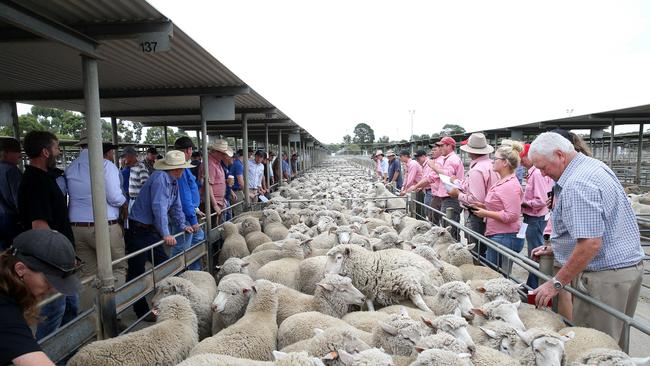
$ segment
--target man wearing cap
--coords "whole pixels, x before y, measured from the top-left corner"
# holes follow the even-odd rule
[[[187,163],[184,152],[176,150],[167,151],[165,158],[156,161],[154,172],[142,188],[132,207],[129,217],[129,228],[126,233],[126,244],[128,253],[132,253],[163,240],[165,245],[172,247],[178,243],[169,228],[174,225],[189,233],[193,232],[192,226],[185,224],[185,216],[182,208],[178,180],[183,174],[186,168],[190,168],[191,164]],[[147,260],[157,266],[169,258],[161,246],[156,246],[153,250],[153,260],[148,251],[128,259],[128,269],[127,282],[144,273]],[[134,304],[134,311],[138,317],[144,316],[149,310],[146,301],[143,297]],[[152,316],[146,320],[153,320]]]
[[[191,153],[191,164],[194,166],[190,169],[193,175],[198,179],[198,175],[199,167],[202,163],[202,154],[198,151],[196,151]],[[200,181],[199,184],[200,186]]]
[[[403,185],[400,195],[403,196],[408,192],[411,187],[416,185],[421,179],[422,175],[422,168],[420,164],[416,161],[411,159],[410,151],[406,149],[400,150],[400,158],[401,162],[405,165],[405,170],[406,178]]]
[[[153,147],[151,147],[147,149],[147,153],[144,162],[144,164],[147,169],[148,174],[151,175],[155,169],[154,165],[159,156],[159,155],[156,148],[152,146]]]
[[[40,320],[35,314],[38,302],[57,291],[65,295],[75,295],[80,287],[80,282],[75,273],[78,268],[73,247],[69,240],[61,233],[48,229],[33,229],[18,235],[9,250],[0,253],[0,322],[0,364],[4,365],[12,363],[19,366],[24,365],[53,366],[54,364],[42,351],[29,328]]]
[[[262,164],[265,154],[262,150],[257,150],[254,155],[253,159],[249,160],[248,169],[248,182],[250,201],[253,203],[258,201],[259,195],[263,195],[267,193],[265,189],[266,183],[264,179],[264,164]]]
[[[201,229],[198,222],[198,216],[203,216],[203,213],[199,210],[200,200],[200,195],[196,179],[191,172],[190,168],[186,168],[178,180],[179,192],[181,203],[185,217],[185,221],[181,225],[177,224],[172,226],[172,232],[181,232],[185,226],[191,226],[194,232],[186,233],[177,237],[177,244],[171,248],[171,257],[180,253],[203,240],[204,240],[204,233]],[[191,139],[185,135],[177,139],[174,144],[174,149],[183,152],[186,160],[190,159],[194,145]],[[200,270],[201,266],[200,261],[192,262],[187,268],[191,270]]]
[[[401,165],[399,159],[397,159],[393,150],[387,150],[388,165],[389,165],[387,174],[388,184],[392,186],[399,191],[402,187],[402,182]]]
[[[452,177],[452,179],[459,178],[459,180],[454,182],[461,186],[461,190],[454,188],[449,192],[449,196],[456,198],[465,206],[471,206],[478,203],[484,204],[486,195],[490,187],[499,180],[499,176],[492,168],[492,161],[488,155],[495,150],[492,146],[488,144],[485,135],[481,133],[473,133],[468,139],[466,144],[462,145],[460,149],[468,153],[471,160],[469,167],[470,168],[465,177]],[[466,226],[472,230],[482,235],[484,234],[486,229],[484,219],[474,215],[473,211],[468,210],[467,215]],[[479,246],[479,248],[472,249],[481,256],[485,257],[487,246]],[[468,243],[476,243],[479,241],[472,237],[467,237]]]
[[[2,138],[0,141],[0,251],[8,248],[13,238],[20,232],[19,228],[18,211],[18,191],[22,175],[17,166],[21,158],[21,147],[19,142],[13,138]]]
[[[209,143],[208,150],[209,152],[207,165],[209,176],[209,184],[206,188],[210,190],[211,208],[218,214],[217,223],[221,219],[220,215],[226,207],[225,197],[226,191],[226,176],[221,164],[225,162],[227,158],[233,156],[233,152],[228,146],[227,140],[218,139]],[[206,164],[202,164],[199,170],[200,181],[204,181],[204,171]]]
[[[74,235],[77,254],[84,263],[81,273],[82,278],[95,275],[97,271],[97,258],[95,236],[95,222],[93,210],[92,183],[90,179],[88,142],[84,132],[78,144],[81,148],[79,155],[65,170],[65,175],[69,196],[69,219]],[[108,143],[103,143],[102,147],[105,154],[103,161],[103,173],[106,196],[107,214],[112,261],[125,256],[125,244],[122,229],[118,223],[121,207],[127,202],[121,188],[119,171],[110,158],[110,151],[114,151],[115,145]],[[82,310],[90,308],[97,293],[90,283],[82,292],[80,298],[80,303]],[[116,287],[122,285],[126,278],[126,263],[121,263],[113,268]]]
[[[427,164],[439,175],[441,174],[449,176],[464,177],[464,166],[461,159],[455,152],[456,143],[453,138],[446,136],[436,143],[439,147],[441,155],[442,165],[432,160]],[[459,222],[461,210],[458,199],[450,197],[444,184],[439,184],[436,196],[441,197],[441,211],[444,213],[448,207],[453,209],[452,220]],[[457,228],[452,227],[451,234],[457,240],[461,239]],[[441,220],[441,225],[444,223]]]

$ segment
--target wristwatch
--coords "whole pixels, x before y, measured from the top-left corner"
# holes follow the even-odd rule
[[[552,280],[554,288],[560,290],[564,288],[564,285],[558,280],[554,277],[550,280]]]

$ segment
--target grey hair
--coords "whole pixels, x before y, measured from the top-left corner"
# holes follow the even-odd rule
[[[548,159],[553,159],[553,153],[558,150],[567,153],[575,151],[573,144],[560,134],[553,132],[546,132],[539,135],[532,143],[529,150],[528,155],[531,160],[536,155],[542,156]]]

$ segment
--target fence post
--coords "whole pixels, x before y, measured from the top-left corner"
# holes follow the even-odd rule
[[[451,221],[453,219],[453,215],[454,211],[452,207],[447,207],[445,211],[445,217]],[[448,220],[445,226],[446,227],[450,227],[451,225]]]
[[[407,211],[410,217],[415,217],[415,206],[413,203],[413,192],[406,194],[406,203]]]

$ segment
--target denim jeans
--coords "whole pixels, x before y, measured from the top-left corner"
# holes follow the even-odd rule
[[[484,219],[479,217],[475,215],[470,211],[468,214],[466,222],[466,227],[482,235],[485,233],[486,225]],[[477,239],[471,236],[467,236],[467,243],[474,243],[477,245],[471,250],[482,258],[486,258],[487,245],[479,243]]]
[[[460,215],[462,210],[459,203],[458,199],[450,197],[444,197],[442,199],[440,211],[444,214],[446,214],[446,209],[452,207],[453,211],[451,219],[459,224],[460,220]],[[457,241],[460,241],[460,237],[458,229],[456,227],[452,227],[451,232],[452,237]],[[440,226],[446,227],[446,223],[441,217],[440,222]]]
[[[177,237],[177,244],[171,248],[170,253],[172,257],[190,248],[199,242],[203,240],[205,236],[202,230],[198,230],[200,231],[196,233],[189,233],[185,232],[184,234]],[[192,270],[201,270],[201,265],[199,261],[195,261],[187,266],[187,269]],[[178,225],[174,225],[172,232],[175,234],[182,231],[182,228]],[[190,225],[186,221],[185,225]]]
[[[126,232],[125,238],[127,253],[132,253],[149,246],[163,239],[156,230],[152,228],[145,228],[131,224],[129,228]],[[162,263],[168,259],[168,258],[162,246],[158,246],[153,249],[153,260],[149,252],[142,253],[128,260],[127,282],[139,276],[145,272],[145,266],[147,261],[152,262],[154,266]],[[134,303],[134,311],[139,318],[143,316],[150,310],[144,297]]]
[[[545,220],[545,216],[540,216],[538,217],[534,216],[524,215],[524,223],[528,224],[526,232],[526,241],[527,245],[528,257],[530,258],[533,249],[543,245],[544,241],[543,234],[548,220]],[[534,289],[538,286],[538,277],[530,273],[527,280],[527,285]]]
[[[508,248],[518,253],[523,249],[524,240],[516,237],[517,233],[507,233],[503,234],[497,234],[487,237],[490,239],[500,244],[504,247]],[[505,274],[510,274],[512,267],[512,263],[510,260],[506,260],[495,250],[491,248],[487,248],[487,260],[491,263],[501,268]]]
[[[78,314],[79,302],[79,298],[77,294],[72,296],[63,296],[41,308],[39,315],[44,320],[38,324],[35,336],[37,340],[40,340],[53,332],[60,327],[66,324],[75,318]]]

